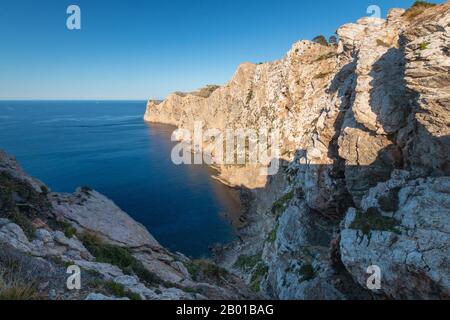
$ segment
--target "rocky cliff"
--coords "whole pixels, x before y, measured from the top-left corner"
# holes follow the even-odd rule
[[[252,288],[268,297],[286,299],[405,298],[450,298],[450,239],[449,235],[450,191],[450,3],[436,6],[418,4],[407,10],[392,8],[386,19],[364,18],[337,29],[338,43],[329,45],[306,41],[297,42],[282,60],[260,64],[244,63],[238,69],[230,82],[223,86],[211,86],[192,93],[174,93],[161,102],[148,101],[145,121],[167,123],[192,131],[195,121],[202,121],[205,128],[230,129],[269,128],[280,132],[282,168],[276,176],[267,177],[256,174],[257,166],[219,165],[220,179],[229,184],[241,187],[252,200],[244,218],[248,224],[240,230],[242,241],[216,253],[223,265],[241,276]],[[375,265],[381,269],[381,288],[372,291],[367,288],[367,268]]]
[[[149,299],[153,300],[182,299],[232,299],[249,298],[254,296],[239,279],[207,260],[192,260],[178,253],[172,253],[163,248],[143,226],[133,220],[106,197],[87,187],[81,188],[72,194],[53,193],[41,182],[29,176],[20,168],[15,159],[0,150],[0,300],[7,299]],[[68,279],[67,268],[76,265],[81,269],[81,290],[69,290],[66,284]]]

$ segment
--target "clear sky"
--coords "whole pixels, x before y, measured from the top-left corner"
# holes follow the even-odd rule
[[[246,61],[261,62],[281,58],[295,41],[302,39],[310,39],[319,34],[329,36],[341,25],[367,15],[366,10],[369,5],[379,5],[383,17],[390,7],[408,7],[415,1],[409,0],[348,0],[332,1],[274,0],[72,0],[0,0],[0,99],[135,99],[162,98],[172,91],[189,91],[207,84],[222,84],[229,80],[239,63]],[[66,29],[67,7],[76,3],[81,9],[81,30],[71,30]]]

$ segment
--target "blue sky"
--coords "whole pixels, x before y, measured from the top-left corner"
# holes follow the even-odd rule
[[[261,62],[281,58],[295,41],[302,39],[310,39],[319,34],[330,35],[342,24],[356,20],[366,14],[367,6],[374,4],[380,6],[383,17],[390,7],[408,7],[415,1],[409,0],[351,0],[329,1],[277,0],[146,0],[70,0],[0,0],[0,99],[135,99],[162,98],[172,91],[189,91],[207,84],[222,84],[229,80],[239,63],[246,61]],[[81,8],[82,29],[70,31],[66,28],[66,8],[74,3]]]

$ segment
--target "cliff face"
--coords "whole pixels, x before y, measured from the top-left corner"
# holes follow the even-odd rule
[[[24,172],[13,158],[0,151],[0,299],[165,299],[232,299],[249,298],[253,296],[239,279],[208,261],[194,261],[180,254],[173,254],[161,246],[144,227],[132,219],[107,198],[95,191],[85,187],[72,194],[51,193],[43,183],[31,177]],[[74,265],[81,268],[81,290],[69,290],[66,285],[66,281],[70,274],[66,273],[68,267]]]
[[[145,121],[169,123],[192,131],[195,121],[202,121],[205,128],[231,129],[268,128],[281,132],[282,170],[272,178],[257,175],[254,166],[220,166],[220,178],[227,183],[249,189],[254,200],[246,217],[248,224],[241,232],[244,241],[222,253],[222,263],[240,274],[257,291],[261,290],[267,297],[290,298],[370,298],[379,296],[394,298],[450,298],[449,256],[450,168],[450,3],[429,8],[392,9],[386,19],[365,18],[338,28],[339,44],[327,46],[307,41],[297,42],[282,60],[257,65],[249,63],[240,65],[232,80],[223,87],[209,87],[193,93],[174,93],[162,102],[148,101]],[[367,267],[378,265],[382,273],[382,288],[373,292],[366,289]]]

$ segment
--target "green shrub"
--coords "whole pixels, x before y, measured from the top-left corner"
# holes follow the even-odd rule
[[[218,266],[214,263],[208,260],[204,259],[196,259],[198,260],[193,260],[189,262],[184,263],[185,266],[192,278],[192,279],[196,281],[202,278],[212,278],[218,280],[227,276],[228,275],[228,271]]]
[[[290,192],[286,194],[279,199],[273,203],[272,208],[271,210],[274,215],[278,216],[286,209],[288,204],[294,197],[295,193],[294,191],[290,191]]]
[[[81,192],[87,195],[89,195],[93,190],[93,189],[87,186],[83,186],[82,188],[81,186]]]
[[[303,265],[302,265],[299,271],[299,274],[301,278],[301,282],[306,281],[308,281],[314,278],[315,276],[315,274],[313,266],[310,264],[305,264]]]
[[[421,43],[419,46],[420,51],[421,50],[425,50],[428,49],[428,43],[424,42],[425,43]]]
[[[386,231],[398,234],[400,234],[400,230],[398,229],[399,223],[396,219],[390,217],[386,217],[381,214],[376,208],[369,208],[365,214],[357,210],[356,216],[354,220],[350,226],[351,229],[359,230],[365,235],[369,236],[372,230],[381,231]]]
[[[46,196],[48,195],[49,191],[49,189],[44,185],[42,185],[41,188],[42,193]]]
[[[312,41],[320,44],[324,46],[328,46],[328,42],[326,38],[322,35],[321,35],[314,37]]]
[[[35,228],[33,225],[32,221],[38,217],[44,217],[50,206],[46,198],[43,194],[39,193],[31,186],[29,184],[14,177],[10,174],[6,172],[0,172],[0,217],[8,219],[20,226],[30,241],[35,237]]]
[[[35,239],[35,235],[36,229],[32,223],[32,221],[24,214],[17,210],[13,210],[15,211],[6,214],[5,217],[15,224],[17,224],[23,231],[29,240]]]
[[[107,291],[108,293],[113,295],[116,297],[125,297],[125,287],[121,284],[117,283],[113,281],[105,281],[104,283],[104,287]]]
[[[276,239],[277,233],[279,228],[279,224],[277,224],[274,229],[270,232],[267,238],[267,241],[271,243],[274,243]]]
[[[131,300],[136,300],[134,301],[142,300],[141,296],[138,294],[134,292],[127,290],[125,293],[126,297],[127,297]]]
[[[75,265],[75,262],[73,261],[64,261],[61,257],[57,256],[53,256],[51,259],[55,264],[63,266],[67,269],[70,266]]]
[[[184,263],[184,265],[188,271],[191,276],[191,277],[193,280],[197,280],[200,274],[200,269],[199,265],[193,262],[187,262],[189,263]]]
[[[108,263],[117,266],[126,274],[134,274],[143,281],[151,285],[156,285],[164,283],[156,274],[146,269],[144,265],[134,257],[132,255],[128,249],[114,245],[104,243],[99,236],[93,233],[85,232],[80,238],[84,245],[95,258],[97,262]]]
[[[330,45],[338,45],[338,39],[336,35],[331,35],[333,36],[330,36],[328,41]]]
[[[257,264],[261,262],[261,255],[247,256],[249,255],[242,255],[240,256],[239,256],[234,265],[234,267],[240,269],[244,271],[249,271],[253,269]]]
[[[267,275],[269,269],[267,265],[265,263],[261,262],[256,267],[253,273],[252,274],[250,282],[250,289],[255,292],[260,292],[261,288],[260,286],[261,282]]]
[[[179,287],[179,289],[187,293],[194,294],[202,293],[199,291],[201,290],[195,289],[197,288],[187,287]]]
[[[107,295],[110,295],[119,298],[128,298],[131,300],[141,300],[141,296],[140,295],[136,293],[126,289],[122,284],[109,280],[108,281],[102,280],[97,280],[93,282],[95,288],[103,293]]]
[[[59,220],[55,220],[49,223],[50,228],[51,227],[53,227],[53,229],[55,229],[59,230],[63,232],[67,238],[72,238],[75,234],[76,236],[77,231],[71,224],[65,221]]]

